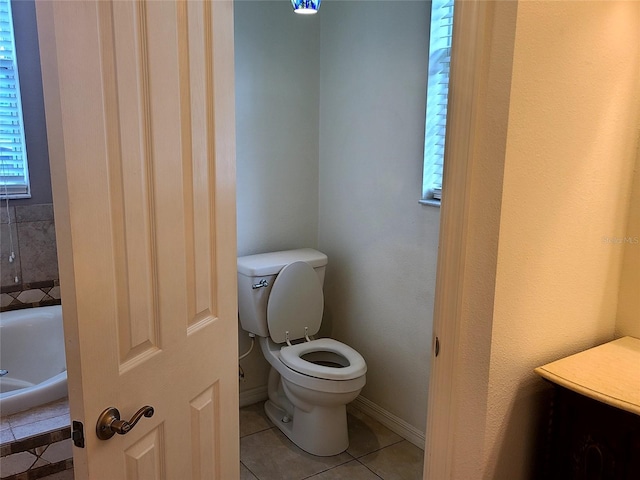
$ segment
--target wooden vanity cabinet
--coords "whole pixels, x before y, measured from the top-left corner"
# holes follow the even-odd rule
[[[555,394],[551,416],[545,478],[563,480],[640,480],[640,340],[630,337],[625,337],[545,365],[534,370],[542,377],[554,383]]]
[[[640,416],[592,399],[562,387],[556,386],[550,436],[548,478],[567,480],[640,480]]]

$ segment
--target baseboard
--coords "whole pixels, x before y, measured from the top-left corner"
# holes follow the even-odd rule
[[[425,445],[425,434],[411,425],[364,397],[358,396],[350,405],[364,413],[382,424],[395,433],[401,436],[424,451]]]
[[[243,407],[266,400],[268,397],[268,393],[267,387],[266,385],[258,387],[239,392],[239,406]]]

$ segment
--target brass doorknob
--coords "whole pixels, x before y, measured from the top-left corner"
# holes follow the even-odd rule
[[[136,412],[130,421],[122,420],[120,418],[120,413],[118,409],[114,407],[110,407],[104,410],[99,417],[96,426],[96,433],[98,438],[102,440],[108,440],[115,434],[123,435],[129,432],[143,416],[149,418],[153,416],[155,410],[150,406],[144,406]]]

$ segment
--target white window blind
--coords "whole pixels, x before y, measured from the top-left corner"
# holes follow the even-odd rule
[[[9,0],[0,0],[0,197],[6,197],[17,198],[30,196],[30,190],[20,90],[17,65],[11,4]]]
[[[429,53],[429,63],[426,112],[423,185],[422,200],[440,200],[442,189],[442,173],[443,169],[449,83],[449,78],[453,21],[454,0],[432,0]]]

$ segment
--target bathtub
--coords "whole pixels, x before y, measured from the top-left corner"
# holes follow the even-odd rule
[[[0,377],[0,415],[7,415],[32,408],[67,396],[67,379],[61,306],[46,306],[48,307],[30,308],[0,313],[0,369],[9,373]]]

